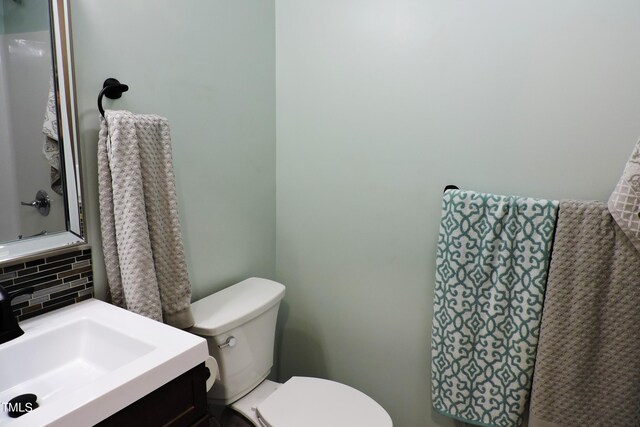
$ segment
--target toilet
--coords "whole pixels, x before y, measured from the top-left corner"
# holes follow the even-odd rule
[[[218,375],[208,394],[209,403],[215,406],[225,406],[257,427],[352,427],[356,426],[377,427],[392,427],[391,418],[379,404],[365,394],[349,386],[329,380],[309,377],[293,377],[283,384],[277,383],[266,379],[272,368],[276,321],[280,303],[285,294],[285,287],[281,284],[267,279],[249,278],[191,304],[196,324],[189,331],[206,339],[210,354],[218,363]]]

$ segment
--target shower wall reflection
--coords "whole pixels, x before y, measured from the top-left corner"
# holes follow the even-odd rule
[[[59,176],[60,171],[57,121],[52,76],[52,62],[49,8],[48,0],[0,0],[0,242],[12,241],[27,237],[66,230],[63,190]],[[39,190],[45,190],[50,200],[50,209],[48,215],[42,215],[42,209],[21,205],[21,201],[31,203]]]

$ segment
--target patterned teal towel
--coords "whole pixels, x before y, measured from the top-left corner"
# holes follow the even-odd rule
[[[466,422],[483,426],[513,427],[522,425],[532,378],[551,248],[558,202],[520,197],[499,196],[459,190],[448,190],[443,197],[443,210],[438,245],[432,340],[432,399],[435,410],[443,414]]]

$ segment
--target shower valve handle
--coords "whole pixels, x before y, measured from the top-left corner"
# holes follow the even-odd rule
[[[43,190],[39,190],[36,195],[35,199],[31,202],[21,202],[21,205],[25,206],[29,206],[37,209],[39,213],[43,216],[47,216],[49,214],[51,203],[50,199],[47,193]]]

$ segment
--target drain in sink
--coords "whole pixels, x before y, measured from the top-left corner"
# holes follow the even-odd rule
[[[30,412],[34,409],[38,407],[37,398],[36,394],[27,393],[29,394],[23,394],[15,397],[5,404],[7,413],[11,418],[16,418],[21,416]]]

